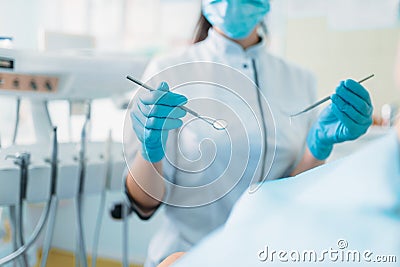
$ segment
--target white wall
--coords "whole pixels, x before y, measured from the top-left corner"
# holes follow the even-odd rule
[[[375,114],[379,115],[382,105],[386,103],[394,103],[400,106],[400,89],[395,87],[394,71],[397,48],[397,43],[399,39],[400,28],[396,27],[380,29],[368,29],[345,31],[334,30],[328,27],[326,18],[308,18],[304,19],[293,19],[288,21],[288,27],[286,57],[291,60],[311,70],[315,73],[318,80],[318,95],[321,98],[332,93],[340,80],[351,78],[358,80],[363,78],[373,73],[377,76],[365,83],[365,86],[369,89],[375,108]]]
[[[140,50],[147,53],[152,53],[172,46],[185,45],[189,41],[200,11],[199,1],[195,0],[31,0],[27,1],[21,0],[0,0],[2,14],[0,18],[0,36],[6,35],[14,37],[14,48],[37,49],[41,31],[56,31],[74,34],[86,34],[95,36],[98,50],[119,51],[135,51]]]
[[[372,0],[368,1],[350,0],[286,0],[287,18],[285,41],[284,57],[314,72],[318,81],[318,94],[321,98],[332,93],[340,80],[351,78],[358,80],[373,73],[377,76],[365,83],[371,94],[375,110],[375,115],[380,115],[381,106],[386,103],[400,105],[400,88],[396,88],[394,70],[400,31],[398,20],[399,0]]]
[[[14,1],[4,0],[0,0],[1,11],[0,22],[0,36],[9,36],[14,37],[14,46],[24,49],[31,49],[37,47],[37,34],[39,26],[39,6],[36,1],[12,0]]]

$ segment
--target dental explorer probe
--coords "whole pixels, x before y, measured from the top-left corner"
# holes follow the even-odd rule
[[[331,96],[328,96],[324,98],[315,103],[301,111],[297,113],[290,115],[291,119],[293,117],[295,117],[304,113],[311,110],[320,105],[331,99]],[[360,84],[369,79],[375,76],[372,74],[369,76],[357,82]]]
[[[55,220],[57,213],[58,199],[56,195],[56,191],[58,171],[58,146],[57,131],[57,127],[53,127],[52,140],[51,154],[51,159],[45,161],[51,164],[51,175],[50,194],[51,192],[50,201],[50,212],[48,220],[48,224],[45,235],[43,243],[42,254],[40,266],[45,267],[47,263],[47,260],[49,252],[54,231]]]
[[[179,106],[179,107],[192,115],[200,119],[214,127],[217,130],[225,130],[227,126],[227,122],[225,120],[221,119],[207,119],[191,109],[187,107],[183,106]],[[128,75],[126,78],[131,81],[150,91],[155,91],[157,90],[136,79]]]

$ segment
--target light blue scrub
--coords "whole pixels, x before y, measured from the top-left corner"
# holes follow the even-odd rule
[[[292,178],[265,183],[255,194],[244,193],[234,208],[225,226],[221,228],[204,240],[174,265],[174,267],[233,266],[278,266],[292,262],[287,254],[288,263],[282,263],[275,254],[273,262],[270,254],[266,260],[266,246],[270,250],[298,251],[315,250],[321,259],[320,252],[331,249],[341,251],[356,250],[362,252],[369,251],[373,254],[367,255],[366,260],[371,260],[370,265],[375,266],[373,261],[377,255],[395,256],[398,263],[385,263],[384,266],[398,266],[400,259],[400,157],[399,143],[395,131],[391,133],[351,156],[307,172]],[[325,254],[325,260],[318,263],[323,266],[329,265],[338,266],[364,266],[366,262],[362,256],[360,263],[338,261],[333,263]],[[348,248],[340,249],[338,243],[340,239],[345,240]],[[294,262],[294,266],[308,266],[316,263]]]

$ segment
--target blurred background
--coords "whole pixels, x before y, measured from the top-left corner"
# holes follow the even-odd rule
[[[318,82],[318,96],[322,97],[331,93],[340,80],[348,78],[359,79],[373,73],[377,76],[368,82],[375,109],[375,115],[379,119],[382,108],[385,104],[397,106],[400,102],[400,94],[396,92],[394,71],[396,62],[399,32],[398,14],[399,6],[398,0],[271,0],[272,9],[267,19],[270,51],[310,70],[316,75]],[[12,45],[14,49],[51,50],[63,48],[87,48],[104,53],[123,54],[129,57],[143,56],[149,58],[154,55],[179,48],[190,44],[194,27],[200,13],[200,0],[41,0],[31,1],[15,0],[11,1],[0,0],[2,11],[0,18],[0,36],[12,37]],[[0,121],[14,115],[3,110],[0,115]],[[3,129],[3,144],[8,142],[8,129]],[[3,101],[1,107],[6,110],[13,110],[11,103],[7,104]],[[121,127],[115,126],[114,133],[117,138]],[[64,44],[61,35],[68,39]]]
[[[389,127],[400,101],[399,4],[399,0],[271,0],[271,11],[266,20],[269,33],[268,42],[270,52],[313,71],[318,81],[318,97],[321,98],[332,93],[339,81],[347,78],[360,79],[374,73],[375,77],[365,84],[370,91],[375,109],[374,114],[376,127]],[[190,45],[194,28],[200,13],[200,0],[0,0],[1,13],[0,24],[0,47],[26,50],[49,51],[74,50],[83,53],[94,53],[144,59],[144,63],[153,56]],[[125,111],[115,105],[116,99],[106,99],[93,100],[93,110],[91,140],[104,140],[111,128],[114,141],[122,141],[122,128]],[[140,263],[144,260],[149,239],[163,217],[162,209],[148,224],[133,217],[130,226],[131,262]],[[74,241],[74,225],[64,224],[73,216],[70,202],[65,201],[57,219],[53,245],[63,251],[73,251]],[[120,226],[106,216],[101,236],[99,253],[103,258],[119,260],[121,256]],[[16,103],[15,98],[8,96],[0,96],[0,124],[1,144],[6,147],[11,141]],[[69,105],[66,101],[59,100],[48,103],[53,119],[59,126],[60,141],[71,140],[67,133]],[[19,137],[19,143],[24,144],[34,143],[32,112],[29,103],[22,100]],[[98,199],[94,197],[86,200],[85,211],[87,239],[93,238],[94,221]],[[73,140],[78,140],[80,127],[72,127]],[[119,199],[121,195],[116,193],[110,197],[108,205]],[[83,117],[73,118],[72,125],[81,125]],[[348,153],[339,149],[335,157]],[[32,206],[32,218],[39,215]]]

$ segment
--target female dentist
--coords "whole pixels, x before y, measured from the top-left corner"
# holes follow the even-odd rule
[[[353,80],[341,81],[331,98],[332,102],[317,118],[311,113],[302,115],[302,123],[292,130],[287,116],[291,111],[284,109],[291,105],[290,100],[301,108],[315,102],[315,81],[310,73],[270,54],[267,50],[265,38],[258,34],[258,27],[270,9],[269,0],[202,0],[202,15],[198,25],[196,43],[183,51],[164,57],[152,60],[146,71],[144,80],[172,65],[181,63],[205,61],[224,64],[241,72],[257,85],[245,94],[259,96],[260,92],[268,99],[275,124],[276,144],[271,144],[265,140],[267,151],[274,151],[271,146],[275,145],[275,157],[269,170],[269,180],[296,174],[322,164],[329,155],[335,143],[356,139],[367,131],[372,122],[372,107],[369,95],[365,88]],[[168,83],[162,82],[156,91],[144,91],[134,99],[130,115],[134,132],[141,145],[139,151],[129,163],[129,172],[126,177],[125,190],[133,210],[143,219],[149,219],[163,201],[165,204],[166,220],[151,242],[145,267],[155,266],[173,252],[186,251],[209,233],[225,222],[235,202],[248,187],[252,174],[245,174],[232,190],[223,196],[210,203],[190,207],[168,204],[168,198],[174,195],[174,190],[170,190],[167,181],[177,185],[200,184],[204,181],[212,182],[209,177],[213,169],[192,174],[176,169],[164,159],[169,149],[176,149],[177,145],[171,136],[171,130],[181,128],[186,111],[180,108],[188,102],[187,96],[169,91]],[[186,142],[184,150],[198,151],[198,142]],[[190,131],[191,139],[201,134],[201,129]],[[243,137],[234,135],[231,143],[241,143]],[[252,145],[262,147],[260,142]],[[219,159],[217,154],[215,160],[218,164]],[[188,195],[187,198],[200,197]],[[264,125],[264,130],[270,126]],[[205,196],[211,192],[204,192]]]

